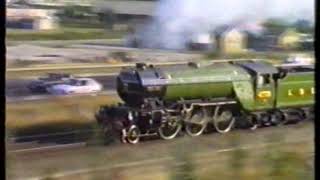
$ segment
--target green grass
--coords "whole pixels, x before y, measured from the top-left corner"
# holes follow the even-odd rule
[[[61,29],[45,31],[41,31],[37,32],[38,31],[22,30],[7,30],[6,36],[6,40],[11,41],[15,41],[36,40],[74,40],[95,39],[115,39],[122,38],[125,34],[125,32],[119,31],[114,31],[102,29],[76,28],[61,28]]]
[[[18,60],[13,64],[7,65],[7,69],[12,68],[39,68],[44,67],[42,68],[51,67],[56,69],[33,69],[22,71],[6,71],[6,79],[16,79],[30,77],[34,77],[45,76],[49,73],[69,73],[75,76],[85,74],[100,74],[119,73],[122,67],[104,67],[103,66],[108,65],[113,65],[130,64],[135,62],[128,62],[122,59],[115,57],[108,59],[103,60],[103,59],[94,60],[90,60],[90,62],[80,62],[52,64],[40,64],[40,62]],[[82,66],[81,68],[65,69],[58,69],[61,67],[71,67],[74,66]],[[95,65],[102,65],[103,67],[88,68],[82,68],[88,65],[88,66]],[[159,67],[166,67],[171,65],[159,65]]]
[[[30,67],[28,68],[35,67],[55,67],[59,66],[60,67],[69,66],[69,67],[81,65],[104,65],[102,66],[108,65],[125,63],[129,63],[133,61],[133,60],[127,56],[131,56],[131,54],[126,52],[120,52],[116,51],[116,52],[107,53],[104,55],[97,57],[90,58],[86,59],[76,58],[71,58],[67,60],[69,62],[59,62],[53,61],[55,62],[49,61],[50,62],[43,60],[30,60],[18,59],[7,62],[6,67],[9,68],[17,68]]]
[[[107,96],[80,96],[82,97],[59,98],[51,99],[50,101],[44,100],[15,103],[6,103],[6,120],[5,124],[8,135],[19,136],[47,133],[61,132],[73,130],[85,129],[90,128],[95,126],[96,122],[94,118],[94,114],[100,105],[113,104],[120,101],[117,97]]]

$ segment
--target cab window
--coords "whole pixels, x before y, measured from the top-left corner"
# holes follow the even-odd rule
[[[257,86],[259,87],[263,86],[267,84],[270,84],[270,75],[268,74],[261,74],[263,75],[258,75],[257,80]]]
[[[83,86],[87,85],[87,81],[83,80],[81,82],[80,80],[80,85]]]

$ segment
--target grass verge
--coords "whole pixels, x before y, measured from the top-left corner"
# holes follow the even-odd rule
[[[119,73],[121,69],[122,68],[110,68],[100,67],[102,68],[86,69],[74,69],[56,70],[58,69],[50,70],[44,70],[28,71],[10,72],[6,72],[6,78],[9,79],[16,79],[30,77],[36,77],[45,76],[49,73],[68,73],[77,76],[77,75],[90,74],[100,74]]]
[[[24,136],[45,133],[64,132],[72,130],[79,130],[93,127],[95,124],[94,114],[100,105],[107,104],[113,104],[120,101],[117,97],[109,96],[83,96],[81,97],[75,97],[65,98],[61,97],[53,99],[49,101],[45,100],[27,102],[11,103],[7,103],[6,108],[6,120],[5,124],[8,135],[13,136]]]
[[[8,30],[6,34],[6,40],[11,41],[15,41],[36,40],[75,40],[82,39],[80,40],[89,39],[113,39],[122,38],[125,34],[125,32],[121,31],[114,31],[102,29],[77,28],[60,28],[62,29],[43,31],[38,31],[16,30]]]

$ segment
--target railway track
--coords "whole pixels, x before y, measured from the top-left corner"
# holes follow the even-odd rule
[[[57,150],[61,150],[71,148],[83,147],[88,145],[91,137],[96,133],[100,133],[99,129],[91,129],[89,130],[78,130],[67,132],[62,132],[43,134],[31,135],[27,136],[11,137],[7,138],[7,142],[6,147],[8,153],[13,153],[34,152],[44,151]],[[99,142],[94,142],[97,143]]]
[[[8,153],[34,153],[46,151],[59,150],[63,150],[82,147],[85,147],[93,145],[102,145],[104,144],[103,140],[102,131],[101,129],[92,129],[88,130],[77,130],[66,132],[62,132],[43,134],[31,135],[27,136],[11,137],[7,138],[6,143],[6,148]],[[301,124],[308,124],[313,122],[300,122],[302,123],[288,125],[284,128],[293,128],[301,126]],[[266,127],[264,128],[259,128],[257,134],[260,130],[265,131],[272,131],[273,129],[278,127]],[[238,132],[243,133],[247,132],[249,130],[245,129],[238,128],[234,130]],[[219,134],[213,131],[212,135],[216,136]],[[188,136],[183,133],[179,136]],[[164,141],[162,140],[156,140],[155,142]],[[190,136],[185,138],[191,138]],[[148,142],[152,142],[152,140]]]

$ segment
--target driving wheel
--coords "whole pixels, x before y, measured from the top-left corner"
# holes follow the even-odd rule
[[[222,133],[226,133],[230,131],[234,125],[235,121],[235,117],[233,115],[232,111],[227,109],[228,108],[222,108],[224,107],[217,106],[215,110],[214,116],[213,118],[213,122],[214,126],[217,131],[217,132]]]
[[[173,116],[167,115],[166,119],[162,123],[158,130],[158,133],[161,138],[165,140],[169,140],[175,138],[178,134],[180,131],[182,127],[181,120],[182,119],[178,117],[180,116]]]
[[[135,144],[139,142],[140,138],[140,131],[138,127],[134,125],[132,125],[127,132],[127,134],[126,138],[127,142],[131,144]]]
[[[187,134],[193,137],[201,135],[203,133],[207,126],[209,118],[207,110],[204,108],[200,108],[202,109],[195,110],[195,111],[191,117],[190,120],[184,121],[186,122],[185,127],[185,131],[186,129]]]

